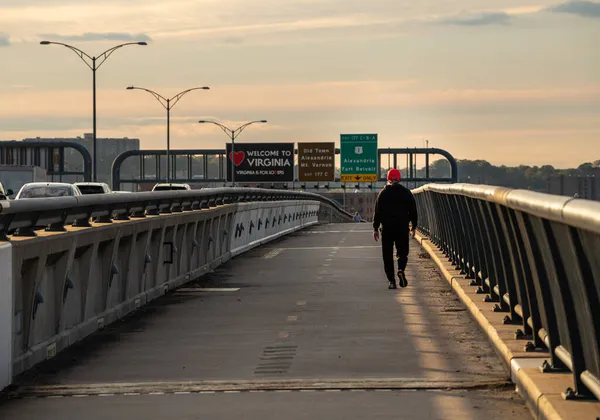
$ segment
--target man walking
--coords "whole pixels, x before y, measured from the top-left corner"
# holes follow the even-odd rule
[[[404,272],[407,266],[409,249],[409,221],[412,225],[412,233],[413,238],[417,226],[418,218],[415,199],[410,190],[399,184],[401,176],[399,169],[389,169],[387,176],[388,183],[379,193],[376,199],[373,223],[375,241],[379,241],[379,229],[381,224],[382,252],[385,272],[389,282],[389,289],[396,289],[393,255],[393,249],[395,244],[398,268],[399,286],[406,287],[408,283]]]

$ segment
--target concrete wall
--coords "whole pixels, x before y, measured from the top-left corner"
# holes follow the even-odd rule
[[[7,244],[0,244],[0,389],[2,389],[10,384],[12,379],[12,322],[13,318],[12,309],[13,292],[12,269],[12,247],[10,243]]]
[[[294,201],[237,203],[208,209],[167,214],[97,225],[90,228],[75,228],[69,225],[66,232],[38,232],[37,238],[13,237],[10,243],[0,248],[0,263],[3,270],[0,285],[0,388],[6,386],[7,379],[19,374],[145,304],[217,267],[231,258],[259,245],[307,226],[341,220],[340,212],[316,201]]]

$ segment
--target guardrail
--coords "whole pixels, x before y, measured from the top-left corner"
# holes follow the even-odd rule
[[[413,190],[419,213],[419,230],[426,235],[471,282],[488,302],[496,302],[495,312],[506,312],[505,323],[521,325],[515,337],[527,340],[526,351],[548,350],[550,362],[542,366],[542,371],[572,371],[574,386],[563,393],[567,399],[582,397],[600,399],[600,203],[596,202],[521,190],[463,184],[443,185],[432,184]]]
[[[327,205],[332,210],[329,216],[339,219],[352,218],[351,214],[347,212],[335,201],[314,193],[252,188],[208,188],[198,190],[145,192],[125,194],[103,194],[72,197],[60,197],[48,199],[33,199],[0,201],[0,241],[8,240],[8,235],[21,236],[36,236],[35,228],[46,227],[46,231],[65,231],[65,225],[71,224],[76,227],[91,227],[90,220],[100,223],[110,223],[114,220],[128,220],[132,218],[142,218],[148,215],[164,214],[205,209],[227,204],[258,201],[315,200]]]
[[[352,215],[342,210],[336,202],[316,194],[270,190],[235,188],[190,190],[7,201],[0,204],[0,268],[0,390],[12,382],[13,378],[98,330],[168,292],[203,275],[232,258],[259,245],[317,223],[352,222]]]

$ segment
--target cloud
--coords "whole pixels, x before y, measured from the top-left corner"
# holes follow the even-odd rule
[[[228,44],[241,44],[244,42],[243,38],[239,37],[228,37],[224,39],[224,42]]]
[[[135,34],[116,32],[98,33],[88,32],[81,35],[63,35],[54,33],[40,34],[39,36],[48,40],[69,41],[93,41],[108,40],[129,42],[142,41],[153,41],[147,34]]]
[[[572,14],[577,15],[582,17],[595,18],[600,18],[600,3],[596,2],[584,1],[574,1],[554,6],[546,9],[553,12],[562,13]]]
[[[431,89],[412,80],[392,80],[332,82],[289,83],[269,84],[221,85],[212,93],[190,95],[178,108],[174,117],[197,117],[197,109],[209,109],[217,115],[232,113],[248,114],[248,110],[261,115],[256,119],[265,118],[274,111],[321,112],[338,112],[346,114],[353,110],[360,111],[390,109],[413,109],[417,107],[424,109],[471,109],[486,106],[536,107],[552,104],[590,106],[600,105],[600,85],[585,85],[568,88],[536,89]],[[86,90],[57,90],[43,91],[25,90],[16,95],[12,91],[0,92],[0,115],[6,118],[34,115],[61,118],[68,114],[70,118],[91,116],[91,91]],[[151,98],[135,95],[124,89],[102,91],[102,96],[97,105],[102,119],[111,117],[146,118],[164,119],[164,110]],[[169,90],[176,91],[182,90],[180,86],[171,86]],[[54,106],[58,101],[62,107]]]
[[[4,33],[0,33],[0,47],[3,46],[7,46],[11,45],[11,43],[9,35]]]
[[[466,26],[502,25],[506,25],[511,23],[511,16],[504,12],[489,12],[487,13],[472,15],[458,16],[446,18],[438,21],[438,23],[455,25]]]

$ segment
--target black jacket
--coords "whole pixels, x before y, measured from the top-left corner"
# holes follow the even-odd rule
[[[373,221],[373,227],[376,232],[381,224],[383,227],[398,228],[407,228],[410,221],[415,229],[418,222],[418,216],[414,197],[410,190],[399,184],[387,184],[379,193],[376,199],[374,216]]]

